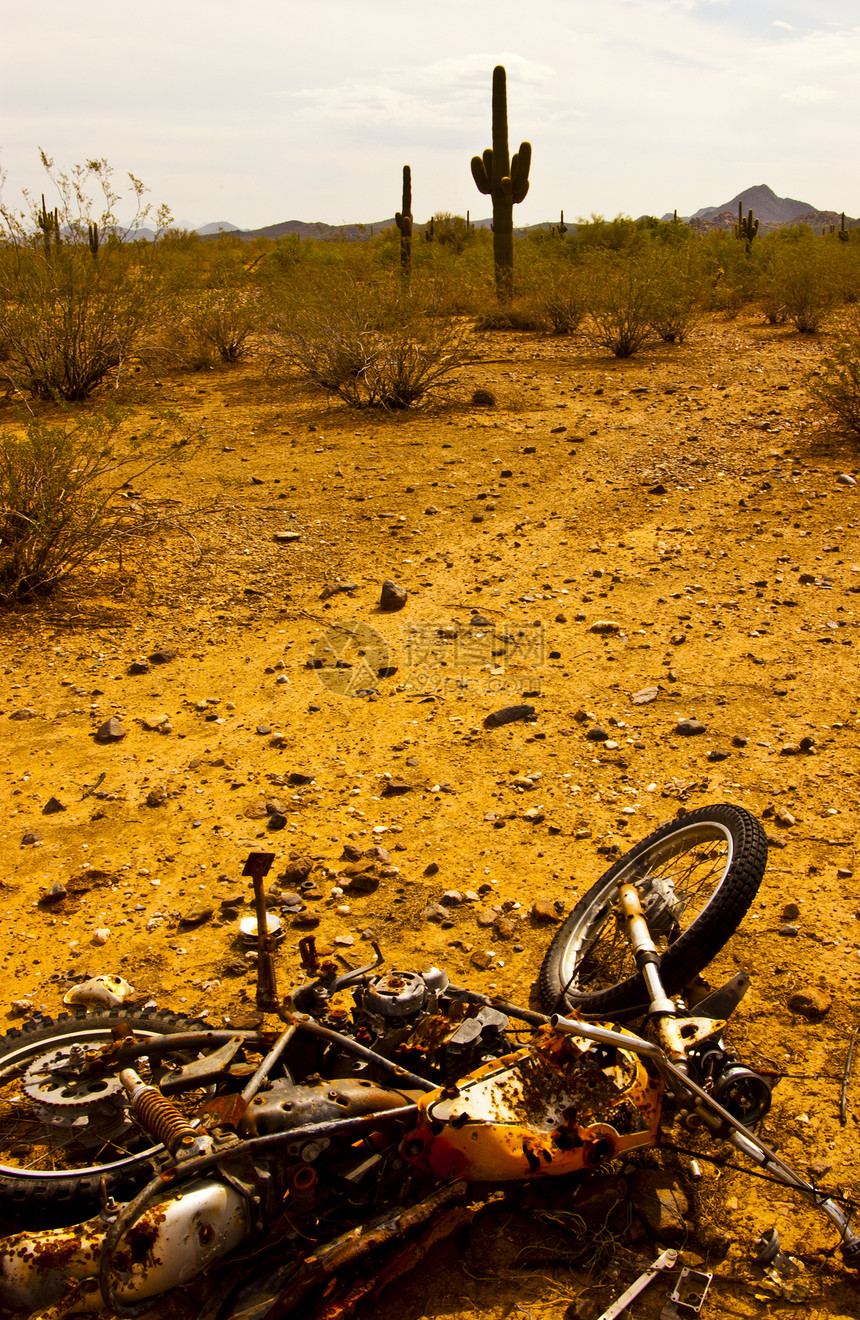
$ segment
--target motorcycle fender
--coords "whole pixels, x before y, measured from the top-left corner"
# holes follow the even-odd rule
[[[453,1087],[420,1097],[418,1123],[400,1144],[404,1158],[440,1179],[463,1178],[473,1181],[503,1181],[580,1172],[635,1148],[656,1144],[663,1089],[632,1053],[618,1050],[615,1064],[607,1067],[588,1046],[550,1037],[533,1046],[481,1067]]]
[[[233,1187],[213,1179],[201,1179],[148,1209],[133,1225],[115,1253],[112,1282],[119,1301],[133,1304],[187,1283],[212,1261],[234,1249],[251,1231],[246,1201]],[[0,1301],[5,1307],[35,1312],[59,1302],[71,1283],[98,1276],[100,1254],[109,1223],[99,1216],[77,1226],[43,1231],[25,1231],[0,1241]],[[101,1311],[106,1304],[97,1288],[82,1297],[75,1310]]]

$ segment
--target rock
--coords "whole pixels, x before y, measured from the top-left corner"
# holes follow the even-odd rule
[[[37,712],[32,707],[24,707],[11,712],[8,718],[11,720],[22,721],[37,718]]]
[[[531,721],[535,719],[535,709],[533,705],[521,704],[502,708],[487,715],[484,720],[484,727],[488,729],[495,728],[511,722],[515,722],[520,720]]]
[[[301,538],[301,533],[294,531],[275,532],[273,536],[273,541],[279,544],[290,544],[298,542]]]
[[[500,915],[492,908],[485,908],[478,911],[476,915],[476,921],[479,926],[485,928],[493,926]]]
[[[630,1200],[633,1208],[642,1220],[651,1235],[659,1241],[671,1241],[688,1234],[688,1228],[685,1218],[689,1210],[689,1202],[682,1188],[663,1171],[650,1169],[637,1169],[630,1182]]]
[[[313,782],[315,775],[310,773],[294,770],[289,774],[288,779],[289,784],[295,786],[306,786]]]
[[[110,928],[100,927],[94,931],[91,941],[93,945],[102,946],[108,941],[111,933]]]
[[[23,834],[21,842],[23,846],[33,846],[41,844],[43,840],[41,835],[34,831],[28,831]]]
[[[180,915],[179,924],[180,928],[188,928],[200,925],[212,917],[214,910],[212,905],[204,902],[198,902],[190,906],[185,912]]]
[[[65,811],[66,807],[53,795],[46,803],[42,810],[42,814],[49,815]]]
[[[782,914],[783,921],[788,922],[794,922],[800,916],[800,910],[797,902],[789,902],[784,907]]]
[[[774,814],[775,820],[785,827],[790,827],[796,824],[796,819],[790,811],[783,807],[776,807]]]
[[[811,1178],[818,1180],[822,1179],[830,1172],[833,1167],[833,1162],[822,1158],[814,1158],[807,1166],[807,1170]]]
[[[352,894],[364,894],[376,892],[380,884],[380,877],[370,870],[363,870],[351,875],[342,874],[339,878],[339,882],[342,888]]]
[[[425,908],[423,914],[424,920],[435,922],[449,921],[451,917],[449,910],[440,904],[436,903],[430,903]]]
[[[496,404],[496,397],[492,391],[482,388],[474,389],[472,396],[472,404],[478,407],[494,407]]]
[[[61,881],[56,881],[51,887],[40,895],[38,902],[40,906],[52,906],[62,901],[67,897],[68,891]]]
[[[796,938],[799,934],[799,928],[793,924],[784,924],[779,927],[778,932],[779,935],[787,938]]]
[[[408,597],[407,591],[392,580],[387,578],[382,585],[380,600],[380,609],[387,611],[393,611],[401,609],[406,604]]]
[[[539,897],[534,902],[531,911],[531,916],[536,922],[547,923],[557,923],[561,921],[561,914],[556,907],[555,903],[551,899],[543,897]]]
[[[373,845],[366,849],[363,855],[368,858],[378,861],[383,865],[388,865],[391,861],[391,856],[388,850],[380,845]]]
[[[787,1000],[787,1006],[790,1011],[810,1021],[818,1021],[828,1013],[832,1004],[831,996],[822,990],[812,987],[805,990],[792,993]]]
[[[621,630],[621,624],[610,620],[597,620],[589,628],[589,632],[601,635],[617,635]]]
[[[143,675],[150,672],[150,664],[146,661],[134,661],[129,667],[128,673],[134,676]]]
[[[508,917],[503,915],[498,917],[494,923],[495,929],[500,939],[506,940],[513,937],[516,928],[514,922]]]
[[[608,1176],[591,1174],[585,1174],[574,1192],[572,1209],[588,1224],[605,1224],[614,1209],[625,1204],[629,1195],[628,1182],[619,1175]]]
[[[439,864],[435,862],[429,862],[423,873],[425,877],[430,877],[438,873],[439,869]]]
[[[262,736],[266,736],[272,733],[272,726],[264,723],[256,725],[255,732],[256,734]]]
[[[287,862],[283,871],[277,878],[296,884],[306,881],[314,867],[313,858],[303,855],[293,857]],[[357,854],[360,856],[360,849]]]
[[[157,786],[150,789],[146,798],[146,804],[151,807],[160,807],[165,803],[168,797],[168,792],[166,788],[162,786]]]
[[[265,803],[261,798],[247,805],[243,813],[244,817],[248,819],[265,819],[268,814]]]
[[[838,474],[837,483],[849,487],[857,485],[857,480],[851,475],[847,473]]]
[[[405,781],[393,778],[386,781],[385,785],[382,791],[382,795],[387,797],[398,796],[405,794],[412,791],[412,785]]]
[[[595,725],[588,729],[585,735],[586,739],[593,742],[606,742],[609,738],[609,734],[607,730],[601,726]]]
[[[96,732],[95,739],[97,742],[105,744],[119,741],[126,736],[126,732],[121,723],[116,717],[111,717],[103,723]]]
[[[440,903],[446,907],[452,907],[461,905],[464,901],[462,892],[455,890],[449,890],[444,892],[440,899]]]
[[[284,829],[288,823],[288,819],[286,815],[280,812],[270,812],[268,818],[266,828],[271,831],[278,831]]]
[[[746,747],[749,739],[741,735],[734,735],[732,739],[732,746],[739,748]]]
[[[724,761],[730,757],[730,753],[726,750],[716,749],[711,749],[707,754],[707,760],[710,762],[716,763]]]
[[[675,727],[674,732],[681,736],[695,736],[700,735],[706,732],[706,728],[699,720],[692,718],[679,720]]]
[[[631,700],[634,705],[642,705],[651,703],[657,698],[659,691],[658,687],[654,685],[650,685],[640,690],[632,695]]]
[[[491,966],[494,958],[494,952],[486,950],[484,951],[477,950],[472,953],[470,960],[471,964],[476,968],[480,970],[486,970]]]
[[[149,655],[148,659],[151,665],[161,665],[166,664],[173,660],[175,656],[175,650],[168,648],[162,648]]]
[[[280,814],[286,815],[288,810],[286,804],[278,798],[270,798],[265,800],[264,805],[264,810],[267,815]]]

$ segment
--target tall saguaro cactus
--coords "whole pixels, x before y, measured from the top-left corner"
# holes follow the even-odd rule
[[[411,171],[410,165],[404,165],[402,179],[402,211],[395,213],[395,221],[401,236],[400,244],[401,278],[404,289],[408,290],[411,278],[412,246],[413,219],[412,212]]]
[[[532,149],[529,141],[522,142],[518,151],[509,159],[506,88],[506,70],[500,65],[493,70],[492,99],[492,128],[493,146],[471,160],[471,172],[479,191],[491,196],[493,205],[493,242],[496,285],[499,302],[510,304],[513,292],[513,205],[523,201],[528,191]]]
[[[738,222],[735,227],[735,237],[745,240],[748,253],[758,232],[759,226],[759,219],[754,217],[753,208],[749,209],[748,217],[745,219],[743,215],[743,203],[741,199],[738,209]]]

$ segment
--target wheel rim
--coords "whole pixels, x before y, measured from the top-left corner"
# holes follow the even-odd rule
[[[74,1067],[73,1047],[91,1048],[113,1040],[110,1028],[84,1028],[72,1034],[62,1032],[34,1041],[25,1041],[3,1056],[0,1080],[0,1177],[58,1183],[92,1176],[113,1175],[163,1155],[164,1148],[137,1124],[127,1107],[124,1090],[110,1079],[75,1080],[74,1076],[58,1076],[58,1069],[67,1071]],[[204,1097],[199,1089],[177,1099],[187,1116],[192,1117]],[[136,1067],[145,1081],[153,1080],[146,1056],[136,1060]],[[137,1039],[149,1039],[163,1034],[157,1030],[133,1029]]]
[[[607,883],[566,944],[561,961],[563,991],[574,999],[614,987],[636,974],[637,968],[624,932],[617,923],[614,910],[618,883],[633,883],[639,891],[654,942],[661,955],[700,917],[720,886],[731,865],[734,851],[731,833],[716,821],[705,821],[675,830],[637,855]]]

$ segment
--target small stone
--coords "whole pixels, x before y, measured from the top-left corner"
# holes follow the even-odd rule
[[[24,707],[11,712],[8,718],[17,721],[22,721],[37,718],[37,714],[36,710],[30,707]]]
[[[508,916],[499,916],[494,924],[497,933],[500,939],[506,940],[512,938],[515,932],[515,924]]]
[[[61,881],[56,881],[51,887],[40,895],[38,902],[40,906],[52,906],[66,898],[68,891]]]
[[[494,953],[491,951],[483,951],[477,950],[472,953],[470,961],[473,966],[480,970],[486,970],[491,966],[494,958]]]
[[[298,542],[301,538],[301,533],[294,531],[275,532],[272,539],[279,544],[290,544]]]
[[[593,742],[606,742],[609,738],[609,734],[607,730],[601,726],[595,725],[589,728],[585,735],[586,739]]]
[[[487,389],[479,388],[474,390],[472,397],[472,404],[479,407],[494,407],[496,404],[496,397],[493,392]]]
[[[200,902],[193,905],[180,915],[179,922],[180,927],[188,928],[200,925],[211,918],[214,910],[212,905],[204,902]]]
[[[746,747],[749,739],[741,735],[734,735],[732,739],[732,746],[739,748]]]
[[[436,903],[430,903],[425,908],[423,914],[425,920],[437,923],[450,920],[450,914],[448,909],[440,904]]]
[[[23,834],[21,842],[23,846],[35,846],[41,844],[43,841],[41,835],[34,831],[28,831]]]
[[[65,811],[66,807],[53,795],[46,803],[42,810],[42,814],[49,815]]]
[[[780,926],[778,932],[780,936],[788,938],[796,938],[799,934],[799,929],[797,925],[788,923]]]
[[[487,715],[484,720],[484,727],[489,729],[501,726],[505,724],[522,720],[527,721],[533,721],[535,717],[535,706],[524,704],[520,704],[502,708]]]
[[[630,1181],[630,1198],[633,1208],[642,1220],[649,1232],[659,1241],[671,1241],[688,1234],[686,1219],[689,1209],[689,1203],[686,1195],[681,1187],[660,1170],[638,1169]]]
[[[407,590],[390,579],[386,579],[382,585],[380,600],[380,608],[385,611],[393,611],[401,609],[406,604],[408,597]]]
[[[707,759],[709,762],[716,763],[724,761],[730,757],[730,753],[726,750],[716,749],[711,749],[707,755]]]
[[[168,795],[167,789],[162,786],[156,786],[149,790],[146,799],[146,804],[151,807],[159,807],[163,805],[167,799]]]
[[[797,902],[789,902],[784,907],[782,914],[782,918],[784,922],[794,922],[800,916],[800,910]]]
[[[493,908],[483,908],[476,915],[476,922],[481,927],[490,927],[494,925],[499,915]]]
[[[288,822],[286,815],[280,812],[273,812],[268,815],[268,819],[266,828],[271,831],[278,831],[284,829]]]
[[[262,724],[258,724],[255,729],[255,733],[260,736],[268,736],[272,731],[272,726],[264,723]]]
[[[651,703],[657,698],[659,691],[658,687],[654,685],[650,685],[640,690],[632,695],[631,700],[634,705],[642,705]]]
[[[382,791],[382,795],[387,797],[396,796],[400,796],[412,791],[412,785],[405,781],[393,778],[386,781],[385,785]]]
[[[126,732],[121,723],[116,717],[111,717],[100,726],[95,735],[95,740],[100,743],[106,743],[117,742],[126,736]]]
[[[150,672],[150,664],[146,661],[134,661],[129,667],[128,674],[135,676],[146,674]]]
[[[289,784],[293,786],[305,786],[313,782],[315,775],[310,773],[294,770],[289,774],[288,779]]]
[[[814,987],[795,992],[788,997],[787,1006],[790,1011],[810,1021],[818,1021],[828,1013],[832,1004],[831,996],[822,990]]]
[[[678,721],[673,732],[681,736],[696,736],[706,733],[705,725],[695,718],[686,718]]]
[[[822,1179],[833,1169],[833,1162],[819,1157],[812,1160],[807,1166],[807,1170],[811,1178],[818,1180]]]
[[[857,486],[857,480],[851,475],[847,473],[838,474],[837,483],[846,486]]]
[[[175,655],[175,650],[168,648],[162,648],[149,655],[148,659],[151,665],[161,665],[166,664],[173,660]]]
[[[430,877],[438,873],[439,869],[439,864],[434,861],[429,863],[424,870],[423,874],[427,877]]]
[[[531,916],[536,922],[547,923],[557,923],[561,921],[561,915],[555,904],[550,898],[540,897],[534,901],[531,911]]]
[[[454,890],[449,890],[444,892],[440,899],[440,903],[447,907],[458,906],[464,902],[463,895],[460,891]]]
[[[777,822],[785,827],[789,827],[796,824],[796,819],[790,811],[783,807],[777,807],[774,812],[774,816]]]
[[[363,855],[368,858],[377,861],[383,865],[388,865],[391,861],[391,855],[389,851],[380,845],[376,844],[366,849]]]
[[[621,630],[621,624],[610,620],[597,620],[589,627],[589,632],[601,635],[617,635]]]
[[[108,941],[111,933],[110,928],[100,927],[94,931],[91,941],[93,945],[102,946]]]

